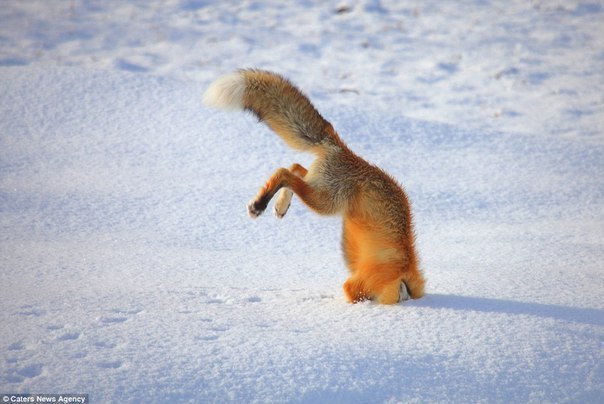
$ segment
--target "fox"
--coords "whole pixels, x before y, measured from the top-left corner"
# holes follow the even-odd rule
[[[285,77],[269,71],[258,69],[240,69],[214,80],[202,95],[202,103],[209,107],[226,110],[242,110],[250,112],[271,129],[289,146],[298,151],[314,153],[315,159],[308,168],[296,163],[287,168],[277,168],[247,207],[248,213],[253,219],[261,216],[275,195],[274,212],[279,220],[286,215],[294,194],[311,210],[320,215],[341,215],[343,219],[341,250],[350,275],[343,285],[344,296],[350,304],[370,300],[387,305],[424,296],[425,280],[418,263],[410,203],[402,186],[386,172],[355,154],[342,140],[330,122],[324,119],[306,96]]]

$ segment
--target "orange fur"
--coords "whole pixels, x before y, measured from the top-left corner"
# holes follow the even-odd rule
[[[345,261],[351,273],[343,287],[347,300],[353,303],[369,299],[385,304],[398,303],[401,282],[405,283],[411,297],[417,299],[424,295],[425,279],[419,269],[414,244],[414,236],[409,202],[401,186],[382,170],[368,163],[349,149],[340,138],[330,123],[323,118],[304,95],[287,80],[273,73],[257,70],[244,70],[218,80],[204,94],[204,101],[209,105],[226,108],[237,107],[249,110],[278,134],[293,148],[314,153],[317,157],[308,170],[297,163],[290,167],[277,169],[247,207],[252,218],[260,215],[277,192],[281,192],[275,205],[275,213],[282,218],[288,209],[292,193],[298,196],[311,210],[324,215],[339,214],[343,215],[343,230],[342,247]]]

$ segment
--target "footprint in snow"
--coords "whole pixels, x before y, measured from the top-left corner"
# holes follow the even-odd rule
[[[113,309],[112,312],[119,315],[137,315],[143,312],[143,310],[141,309]]]
[[[19,372],[17,373],[26,378],[31,378],[36,377],[42,374],[43,370],[43,365],[41,364],[33,364],[23,368],[18,371]]]
[[[105,369],[117,369],[123,366],[123,362],[119,360],[114,360],[116,361],[106,361],[100,362],[98,363],[98,367]]]
[[[202,335],[195,337],[196,340],[201,341],[213,341],[217,340],[220,336],[220,334],[224,333],[230,329],[227,327],[218,326],[214,326],[214,327],[207,328],[209,332],[213,332],[208,334]]]
[[[133,316],[137,315],[142,312],[142,310],[136,309],[113,309],[111,311],[112,315],[107,316],[100,318],[100,322],[106,325],[120,324],[129,320]]]
[[[128,320],[128,318],[126,317],[122,317],[116,316],[114,317],[105,317],[101,319],[101,322],[105,324],[117,324],[122,323]]]
[[[21,383],[25,380],[24,379],[23,377],[16,374],[10,374],[12,375],[8,375],[5,379],[8,383],[14,384]]]
[[[17,370],[13,374],[8,376],[7,379],[10,383],[20,383],[27,379],[34,378],[42,374],[44,368],[42,364],[35,363],[21,368]]]
[[[194,338],[198,341],[214,341],[218,339],[220,337],[217,335],[201,335],[203,336],[198,336]]]
[[[80,338],[81,334],[78,332],[70,332],[72,333],[67,333],[62,335],[57,338],[60,341],[67,341],[76,340]]]
[[[115,343],[104,341],[99,341],[95,343],[96,348],[112,349],[116,347],[117,346]]]
[[[20,307],[21,310],[16,313],[18,315],[25,316],[29,316],[40,317],[46,314],[46,310],[40,309],[30,305],[25,305]]]
[[[13,343],[8,346],[8,350],[13,351],[17,351],[26,349],[22,341],[18,341]]]
[[[226,303],[226,301],[222,299],[218,298],[212,298],[214,299],[210,299],[205,303],[210,304],[222,304]]]

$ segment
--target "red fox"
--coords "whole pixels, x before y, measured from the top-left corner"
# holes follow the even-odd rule
[[[316,158],[308,170],[299,164],[277,169],[248,206],[249,215],[254,218],[263,212],[272,198],[279,192],[274,208],[277,218],[283,218],[295,193],[310,209],[322,215],[343,215],[343,230],[342,247],[345,262],[351,273],[343,288],[348,301],[354,303],[370,299],[383,304],[393,304],[410,297],[416,299],[424,295],[425,278],[419,269],[414,244],[414,236],[409,202],[401,186],[385,172],[353,153],[341,139],[330,123],[323,118],[305,95],[286,79],[274,73],[256,69],[245,69],[229,74],[214,81],[203,95],[203,104],[216,108],[249,110],[266,124],[294,149],[314,153]]]

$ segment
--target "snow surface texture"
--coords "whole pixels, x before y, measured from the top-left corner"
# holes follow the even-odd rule
[[[93,402],[604,402],[604,33],[604,5],[578,2],[330,2],[224,1],[100,2],[3,1],[0,11],[0,376],[0,392],[88,393]],[[245,205],[275,168],[312,159],[289,150],[275,135],[246,114],[217,112],[201,106],[201,96],[211,80],[240,66],[273,69],[299,85],[357,153],[387,170],[404,184],[413,203],[419,251],[428,282],[426,298],[386,307],[368,302],[349,306],[340,288],[347,276],[339,251],[340,220],[313,215],[296,198],[282,222],[267,214],[255,221],[247,218]]]

